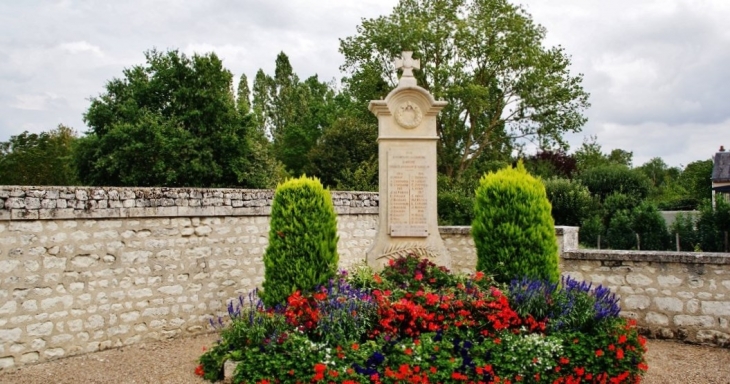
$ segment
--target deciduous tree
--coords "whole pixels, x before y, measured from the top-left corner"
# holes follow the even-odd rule
[[[84,118],[90,129],[87,136],[81,139],[76,159],[79,176],[83,182],[91,185],[225,187],[266,187],[272,185],[274,169],[260,169],[262,164],[272,165],[265,152],[254,152],[249,134],[253,128],[250,117],[241,115],[236,109],[235,97],[232,92],[232,75],[214,53],[189,57],[175,50],[164,52],[153,50],[145,53],[146,63],[123,70],[123,78],[115,78],[106,84],[104,93],[94,98]]]
[[[544,42],[546,29],[536,24],[525,10],[504,0],[401,0],[390,15],[362,21],[356,35],[340,40],[340,51],[347,59],[341,68],[349,74],[347,82],[353,92],[364,92],[368,98],[382,97],[396,82],[391,61],[404,50],[412,50],[414,57],[420,59],[422,69],[415,72],[419,85],[431,92],[436,98],[448,101],[448,105],[438,116],[437,129],[440,140],[438,155],[440,172],[457,179],[475,164],[496,152],[508,153],[523,140],[530,140],[545,148],[565,148],[563,133],[579,131],[586,120],[582,113],[588,106],[588,95],[581,86],[582,75],[572,75],[569,70],[570,60],[561,47],[546,48]]]
[[[9,141],[0,143],[0,184],[7,185],[77,185],[77,181],[72,160],[72,148],[77,138],[76,132],[72,129],[60,124],[56,129],[38,134],[26,132],[11,137]]]

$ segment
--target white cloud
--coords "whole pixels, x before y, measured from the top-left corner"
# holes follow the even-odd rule
[[[103,91],[106,82],[121,75],[124,68],[144,63],[143,52],[150,49],[179,49],[188,54],[214,51],[237,77],[245,72],[251,81],[259,67],[272,74],[276,55],[284,50],[301,79],[316,74],[323,80],[340,77],[339,67],[343,60],[338,51],[339,39],[353,35],[362,18],[371,18],[390,13],[397,0],[324,1],[306,0],[213,0],[204,2],[156,1],[95,2],[74,0],[48,2],[7,1],[0,5],[0,92],[0,142],[23,130],[49,130],[61,122],[84,132],[82,116],[88,105],[88,98]],[[584,73],[584,88],[591,94],[589,120],[582,133],[567,135],[573,149],[577,148],[585,135],[596,134],[605,151],[618,148],[634,151],[635,165],[659,155],[671,166],[709,157],[720,145],[730,124],[730,86],[730,27],[730,0],[641,0],[590,1],[580,0],[515,0],[523,3],[536,22],[547,28],[547,46],[561,45],[572,58],[572,74]]]
[[[35,111],[45,110],[47,102],[54,96],[46,94],[25,94],[23,95],[17,95],[15,98],[15,102],[11,106],[14,108],[25,110],[37,110]]]
[[[99,57],[103,57],[104,55],[100,47],[91,44],[85,41],[74,41],[76,42],[65,43],[59,44],[58,48],[64,51],[66,51],[72,54],[86,53],[88,52],[93,54]]]

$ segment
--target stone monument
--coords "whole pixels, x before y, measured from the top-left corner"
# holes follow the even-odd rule
[[[398,86],[390,92],[384,100],[370,101],[369,110],[377,116],[379,124],[378,133],[379,161],[379,226],[377,236],[367,255],[367,263],[377,270],[381,268],[387,261],[407,252],[412,252],[429,259],[439,265],[450,267],[450,257],[439,234],[437,218],[437,140],[436,119],[438,112],[448,104],[444,101],[436,101],[428,91],[418,86],[412,70],[420,68],[420,62],[411,57],[412,52],[403,52],[402,57],[395,60],[396,69],[403,69]]]

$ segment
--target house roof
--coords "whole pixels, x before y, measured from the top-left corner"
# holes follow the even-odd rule
[[[726,152],[722,146],[719,152],[716,153],[714,157],[714,161],[712,173],[712,182],[730,182],[730,152]]]

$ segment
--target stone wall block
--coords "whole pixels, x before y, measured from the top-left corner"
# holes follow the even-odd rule
[[[621,299],[621,309],[629,309],[631,310],[636,309],[647,309],[651,304],[651,300],[648,296],[640,295],[632,295]]]
[[[730,317],[730,301],[701,301],[701,310],[702,314],[709,315],[719,316]]]
[[[659,309],[663,311],[674,312],[683,312],[683,303],[680,299],[672,297],[655,297],[654,302]]]
[[[86,190],[82,189],[77,189],[75,192],[75,199],[83,201],[88,200],[88,193]]]
[[[25,207],[25,199],[21,198],[17,198],[13,197],[14,198],[8,198],[5,202],[4,206],[6,207],[4,208],[15,209],[24,209]]]

